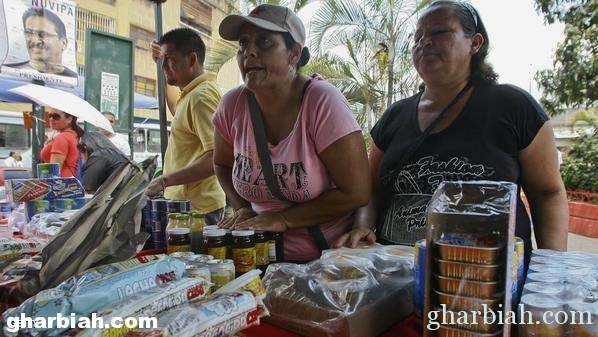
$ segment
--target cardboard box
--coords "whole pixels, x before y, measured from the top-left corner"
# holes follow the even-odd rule
[[[270,316],[262,319],[267,322],[303,336],[318,337],[373,337],[378,336],[389,329],[395,324],[413,312],[413,276],[402,276],[393,280],[396,288],[390,294],[376,298],[372,298],[370,303],[347,315],[340,315],[338,310],[327,310],[317,306],[309,305],[305,299],[293,299],[281,297],[270,299]]]
[[[85,194],[82,184],[74,177],[66,178],[53,178],[31,179],[14,179],[5,181],[6,195],[8,200],[16,202],[23,202],[41,199],[47,200],[51,200],[63,198],[83,198]]]

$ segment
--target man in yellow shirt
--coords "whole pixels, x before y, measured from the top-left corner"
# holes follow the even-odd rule
[[[191,201],[192,208],[204,214],[208,225],[215,225],[223,217],[225,204],[225,195],[216,178],[213,167],[214,129],[212,117],[221,98],[221,94],[215,80],[215,75],[204,72],[205,46],[198,34],[187,28],[177,28],[163,35],[158,43],[152,43],[152,55],[155,61],[162,58],[162,69],[168,84],[179,88],[180,92],[171,126],[171,131],[164,161],[163,175],[151,182],[146,191],[146,195],[153,196],[163,191],[167,199],[187,199]]]

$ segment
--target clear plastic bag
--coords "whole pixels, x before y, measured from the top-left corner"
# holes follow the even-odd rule
[[[27,237],[34,237],[48,240],[54,237],[60,230],[63,224],[67,222],[73,214],[79,211],[77,210],[70,210],[59,213],[50,212],[46,213],[40,213],[33,216],[30,222],[23,226],[20,231]]]
[[[411,247],[389,246],[378,246],[370,248],[358,249],[343,248],[324,251],[321,259],[305,264],[277,263],[269,266],[263,279],[267,294],[264,302],[271,314],[268,321],[304,335],[315,336],[347,336],[351,335],[368,336],[378,334],[402,317],[401,308],[407,314],[412,311],[411,300],[399,301],[411,293],[413,278],[413,255]],[[360,320],[369,321],[372,315],[380,314],[375,320],[382,331],[374,332],[369,325],[366,332],[358,332],[354,330]],[[390,303],[392,310],[384,310]]]

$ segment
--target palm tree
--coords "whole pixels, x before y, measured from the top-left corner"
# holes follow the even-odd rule
[[[365,131],[369,131],[383,111],[395,100],[409,96],[414,92],[417,85],[417,77],[411,64],[410,44],[415,22],[415,15],[432,0],[406,0],[402,1],[390,0],[323,0],[311,23],[311,31],[307,33],[311,38],[310,49],[314,55],[308,64],[301,70],[305,74],[318,73],[340,89],[349,101],[359,123]],[[217,72],[223,64],[236,56],[237,48],[235,43],[217,39],[208,52],[206,69]],[[264,0],[249,0],[242,3],[243,12],[248,12],[251,8],[264,3],[284,5],[297,11],[305,6],[311,0]],[[233,11],[240,12],[232,5]]]
[[[389,0],[326,0],[320,7],[311,23],[312,38],[310,48],[316,54],[316,58],[326,54],[329,59],[331,54],[345,54],[343,69],[348,81],[354,82],[344,86],[349,89],[343,92],[349,99],[357,102],[363,106],[358,119],[362,120],[364,129],[369,130],[383,111],[396,100],[413,94],[417,85],[417,77],[411,64],[410,45],[415,24],[416,14],[431,0],[407,0],[403,1]]]
[[[223,65],[236,57],[238,47],[236,43],[224,40],[219,37],[214,39],[211,47],[207,52],[205,66],[207,70],[217,73]],[[286,1],[274,0],[248,0],[240,2],[240,10],[239,8],[239,0],[226,0],[226,7],[230,14],[248,13],[253,8],[263,4],[269,4],[282,5],[290,8],[297,12],[311,0],[290,0]]]

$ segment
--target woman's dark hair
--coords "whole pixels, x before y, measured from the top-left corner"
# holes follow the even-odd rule
[[[110,150],[119,151],[108,138],[99,132],[85,132],[81,137],[79,141],[78,148],[81,152],[85,152],[89,157],[95,151],[99,149],[106,149]]]
[[[426,11],[438,8],[446,8],[451,9],[460,22],[464,32],[468,36],[472,36],[479,32],[482,35],[484,42],[478,51],[472,56],[470,65],[471,71],[471,79],[473,83],[496,83],[498,76],[490,64],[486,61],[489,51],[489,38],[485,27],[476,9],[468,3],[464,2],[449,0],[436,0],[426,8]]]
[[[310,55],[309,50],[307,47],[303,47],[300,59],[296,67],[297,70],[304,66],[308,63],[310,59]],[[296,42],[293,38],[290,33],[284,31],[283,36],[285,44],[285,45],[287,49],[291,49],[294,45]]]
[[[76,117],[65,112],[63,112],[65,115],[65,117],[71,117],[72,120],[71,121],[70,126],[72,130],[76,132],[78,137],[80,138],[84,135],[85,131],[78,125],[77,121],[77,117]]]

